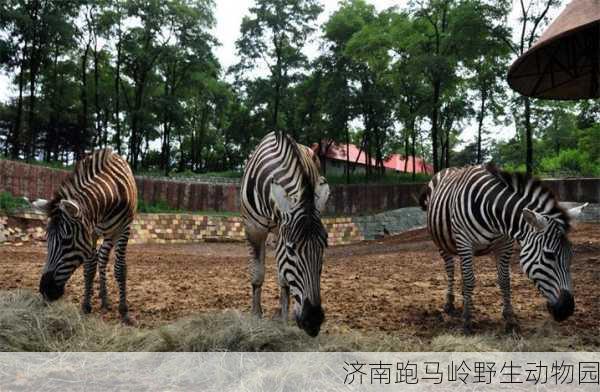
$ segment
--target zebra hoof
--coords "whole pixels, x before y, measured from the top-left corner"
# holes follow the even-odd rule
[[[506,333],[513,334],[520,334],[520,332],[521,332],[519,323],[516,320],[506,321],[505,329]]]
[[[262,308],[257,308],[259,309],[252,309],[251,313],[253,317],[260,319],[261,319],[263,315]]]
[[[288,321],[286,316],[285,318],[282,314],[282,313],[281,309],[279,309],[272,315],[271,320],[276,321],[284,322],[285,323]]]
[[[91,304],[87,303],[83,303],[81,309],[82,307],[82,312],[85,314],[90,314],[92,310],[92,308]]]
[[[454,304],[450,303],[446,303],[443,307],[444,313],[445,313],[450,316],[456,316],[460,315],[460,312],[455,308]]]
[[[473,335],[474,331],[472,323],[465,323],[463,326],[463,334],[468,336],[469,335]]]
[[[121,317],[121,321],[123,325],[128,326],[135,326],[136,324],[135,320],[133,319],[127,314],[127,315]]]

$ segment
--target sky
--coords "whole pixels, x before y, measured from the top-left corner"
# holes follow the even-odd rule
[[[213,32],[216,38],[220,41],[221,45],[215,52],[224,69],[226,69],[237,62],[235,42],[239,37],[239,31],[242,19],[246,15],[254,0],[215,0],[216,6],[215,15],[217,23]],[[515,132],[514,125],[507,126],[490,126],[490,137],[505,139],[512,137]],[[319,17],[317,25],[322,25],[338,7],[338,0],[321,0],[324,10]],[[395,6],[403,8],[409,0],[370,0],[369,2],[374,5],[378,11]],[[13,88],[10,84],[7,75],[0,71],[0,101],[6,101],[11,94],[9,89]],[[305,54],[310,58],[316,57],[319,53],[319,47],[316,41],[319,36],[315,35],[305,48]],[[462,136],[465,141],[473,140],[476,130],[473,124],[466,124]],[[552,14],[557,15],[567,2],[563,0],[563,5]],[[512,18],[516,21],[516,11]]]

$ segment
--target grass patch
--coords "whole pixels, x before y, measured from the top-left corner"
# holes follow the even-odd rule
[[[268,320],[259,320],[236,311],[196,315],[155,329],[141,329],[102,321],[97,315],[83,316],[77,306],[62,300],[47,306],[39,295],[26,290],[0,291],[0,350],[5,351],[326,351],[333,352],[356,351],[552,351],[595,350],[599,348],[597,340],[591,343],[578,336],[560,336],[551,324],[545,324],[532,336],[526,338],[515,335],[484,334],[473,336],[465,336],[459,333],[444,333],[428,341],[400,332],[393,334],[374,333],[368,335],[349,330],[338,329],[313,339],[294,326]]]
[[[208,172],[204,173],[197,173],[190,170],[186,170],[181,172],[170,172],[168,176],[165,175],[164,171],[152,170],[142,170],[135,173],[137,175],[149,177],[165,177],[176,179],[200,179],[210,177],[226,178],[235,179],[241,179],[243,173],[236,171]]]
[[[227,217],[232,216],[240,216],[239,212],[221,211],[190,211],[173,208],[169,206],[167,202],[163,200],[159,200],[153,203],[148,203],[140,199],[138,199],[137,211],[140,213],[152,213],[156,214],[160,213],[181,214],[188,214],[208,216],[223,216]]]
[[[0,192],[0,210],[10,214],[29,207],[29,203],[25,199],[21,197],[14,197],[11,193],[7,192]]]

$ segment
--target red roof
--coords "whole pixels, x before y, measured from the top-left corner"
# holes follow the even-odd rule
[[[367,164],[365,153],[361,152],[359,148],[352,144],[348,144],[350,145],[333,143],[326,152],[326,158],[334,160],[346,161],[348,155],[350,162],[365,165]],[[405,158],[398,154],[393,154],[384,161],[384,165],[387,169],[394,170],[401,172],[413,172],[413,163],[412,156],[409,155],[408,162],[405,162]],[[433,173],[433,169],[432,165],[428,164],[420,157],[415,157],[415,164],[416,168],[415,172],[420,173]],[[318,148],[318,144],[315,143],[312,147],[315,152]],[[321,147],[324,151],[327,146],[327,143],[322,143]],[[375,159],[371,158],[371,165],[375,167]],[[407,167],[407,170],[405,170],[405,163]]]
[[[366,154],[354,145],[348,144],[350,145],[333,143],[327,151],[326,157],[333,160],[337,160],[346,161],[348,152],[349,161],[353,163],[357,162],[358,163],[363,165],[367,165]],[[322,152],[324,153],[327,146],[327,142],[323,142],[321,146],[323,150]],[[318,144],[315,143],[312,147],[315,152],[318,148]],[[371,165],[375,167],[375,159],[371,158]]]
[[[413,160],[412,156],[409,156],[407,161],[404,156],[398,154],[394,154],[384,161],[384,167],[401,172],[406,172],[413,173]],[[415,172],[418,173],[426,173],[433,174],[433,166],[427,163],[420,157],[416,156],[414,161],[416,169]]]

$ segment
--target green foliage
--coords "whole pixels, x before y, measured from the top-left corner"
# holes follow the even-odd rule
[[[140,1],[136,0],[5,1],[0,3],[0,66],[11,82],[8,102],[0,104],[0,154],[15,159],[42,160],[52,167],[68,167],[92,148],[111,147],[129,160],[134,171],[187,177],[208,172],[239,172],[258,141],[271,130],[283,130],[303,144],[356,143],[376,163],[377,169],[368,169],[368,181],[381,175],[382,159],[392,153],[422,156],[437,168],[492,159],[501,164],[517,166],[523,162],[530,144],[535,152],[533,166],[540,169],[543,158],[558,157],[563,149],[579,149],[597,164],[600,106],[596,100],[582,101],[575,104],[528,101],[531,111],[524,111],[524,100],[508,93],[504,80],[510,54],[521,55],[535,40],[559,0],[525,1],[517,26],[510,20],[511,4],[507,1],[462,0],[429,0],[408,2],[405,6],[380,10],[367,0],[343,0],[320,27],[318,18],[322,10],[319,0],[257,0],[240,25],[240,37],[236,44],[239,62],[225,71],[215,55],[219,40],[214,36],[215,0]],[[491,128],[501,124],[516,124],[517,137],[506,142],[490,142]],[[305,53],[307,44],[315,37],[321,50],[319,56],[310,62]],[[464,140],[463,131],[468,125],[477,127],[476,140]],[[467,148],[455,152],[460,144]]]
[[[580,130],[577,145],[579,151],[588,155],[591,161],[597,163],[595,164],[600,165],[600,123],[596,123],[598,124],[593,124],[593,126],[589,128]]]
[[[141,213],[170,213],[177,212],[177,210],[169,206],[167,202],[163,200],[159,200],[153,203],[148,203],[141,199],[138,199],[137,211]]]
[[[29,203],[21,197],[14,197],[11,193],[7,192],[0,192],[0,210],[10,214],[22,209],[29,207]]]
[[[547,157],[542,159],[540,168],[543,173],[555,176],[600,176],[600,162],[594,162],[588,154],[579,150],[573,149],[567,149],[561,151],[559,155],[554,157]]]
[[[167,202],[163,200],[159,200],[153,203],[148,203],[138,198],[137,213],[148,213],[157,214],[161,213],[168,214],[180,213],[200,215],[219,216],[239,216],[239,213],[235,212],[217,211],[192,211],[182,210],[170,207]]]

